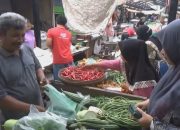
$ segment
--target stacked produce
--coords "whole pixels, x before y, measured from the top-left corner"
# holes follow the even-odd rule
[[[127,130],[136,130],[140,129],[140,126],[139,125],[134,119],[131,115],[129,111],[129,105],[131,104],[135,104],[140,101],[138,100],[131,100],[120,96],[114,97],[113,98],[101,96],[96,96],[98,97],[91,97],[89,103],[85,105],[86,109],[84,107],[84,109],[81,113],[81,118],[77,118],[77,120],[69,123],[69,125],[70,129],[74,129],[79,128],[79,129],[86,128],[98,130],[102,129],[107,130],[118,130],[122,128],[122,129]],[[64,92],[66,96],[75,101],[78,103],[80,103],[83,99],[83,97],[82,97],[77,94],[76,94],[69,92]],[[95,106],[97,110],[98,109],[99,109],[98,112],[89,112],[88,106]],[[82,117],[82,113],[85,113],[84,115]],[[88,112],[88,114],[87,114],[86,112]]]
[[[97,107],[104,111],[104,114],[100,117],[103,119],[105,119],[110,122],[124,128],[131,129],[137,129],[139,128],[139,124],[133,119],[128,109],[130,104],[135,104],[140,101],[136,100],[131,100],[121,97],[107,98],[109,97],[97,97],[95,98],[98,102]]]
[[[107,79],[110,80],[111,80],[119,84],[123,83],[124,81],[125,83],[125,78],[123,74],[118,71],[109,71],[108,74]]]
[[[99,79],[104,77],[104,72],[101,71],[96,69],[84,69],[81,67],[77,67],[72,66],[65,68],[60,74],[60,76],[71,80],[87,81],[90,81]]]
[[[101,88],[106,89],[119,91],[125,93],[132,94],[132,91],[130,91],[126,83],[126,81],[124,75],[118,71],[108,71],[107,74],[107,76],[106,80],[105,80],[102,82],[98,84],[97,85],[98,88]]]

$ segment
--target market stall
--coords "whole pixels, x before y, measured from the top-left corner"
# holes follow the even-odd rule
[[[103,129],[108,130],[117,130],[122,129],[126,130],[131,129],[140,130],[140,127],[136,120],[131,117],[132,116],[138,118],[142,115],[133,114],[135,109],[134,104],[141,101],[142,98],[131,97],[127,95],[124,95],[106,92],[95,90],[88,90],[89,92],[88,94],[86,90],[78,94],[69,92],[64,90],[62,91],[61,85],[58,83],[53,83],[54,86],[60,90],[58,92],[52,85],[48,85],[45,91],[51,102],[51,107],[55,109],[48,108],[46,112],[38,112],[35,108],[31,107],[31,111],[29,115],[24,117],[19,120],[7,120],[3,126],[7,130],[11,130],[13,127],[13,130],[25,130],[29,129],[36,130],[50,130],[48,129],[55,130],[79,130],[81,129],[86,130],[90,129],[97,130]],[[59,104],[56,102],[59,101]]]
[[[82,90],[84,93],[83,89],[87,89],[87,93],[89,93],[89,91],[88,89],[92,90],[108,92],[119,94],[129,95],[129,97],[139,97],[134,95],[133,95],[132,91],[126,82],[126,80],[125,75],[121,73],[118,71],[110,70],[110,69],[105,71],[93,68],[86,68],[82,67],[85,65],[89,65],[94,64],[102,60],[97,57],[90,57],[92,58],[84,59],[78,62],[78,66],[73,66],[63,69],[59,72],[59,76],[60,80],[58,81],[53,81],[58,84],[60,85],[57,85],[63,87],[61,88],[70,91],[77,91]],[[140,97],[145,99],[147,97]]]
[[[52,53],[49,49],[45,50],[44,50],[40,48],[36,47],[35,49],[34,47],[34,52],[36,56],[40,62],[40,64],[41,64],[43,68],[45,68],[51,65],[52,65]],[[75,56],[81,53],[85,53],[89,48],[90,47],[82,47],[78,49],[75,49],[75,47],[72,51],[73,56]]]

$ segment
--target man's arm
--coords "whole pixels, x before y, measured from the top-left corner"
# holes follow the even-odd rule
[[[46,46],[51,49],[52,49],[52,39],[51,38],[47,38],[46,41]]]
[[[40,68],[36,70],[36,74],[39,82],[41,86],[43,86],[49,83],[49,82],[46,78],[46,77],[42,68]]]
[[[31,48],[30,50],[32,54],[32,56],[34,60],[36,72],[35,72],[37,77],[37,81],[38,80],[40,85],[43,86],[49,83],[49,81],[47,80],[41,65],[39,61],[32,50]]]
[[[0,108],[3,109],[16,112],[23,112],[27,113],[26,112],[28,113],[30,109],[30,105],[32,104],[25,103],[14,98],[10,96],[7,95],[1,99],[0,100]],[[38,110],[42,112],[46,110],[44,108],[40,106],[36,106]]]

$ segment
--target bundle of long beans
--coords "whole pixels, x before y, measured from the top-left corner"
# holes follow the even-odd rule
[[[107,97],[100,96],[102,97],[95,97],[95,98],[98,102],[97,107],[101,108],[101,111],[102,109],[104,114],[100,117],[108,121],[113,123],[121,127],[129,129],[140,129],[140,127],[138,123],[134,120],[129,111],[129,105],[131,104],[135,104],[140,101],[136,100],[131,100],[121,97],[115,97],[111,98]]]

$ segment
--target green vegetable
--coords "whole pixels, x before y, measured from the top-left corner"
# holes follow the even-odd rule
[[[111,80],[119,84],[123,82],[125,82],[125,78],[123,74],[118,71],[110,71],[109,70],[107,79],[110,80]]]
[[[139,100],[131,100],[120,96],[112,97],[96,96],[98,97],[91,97],[90,101],[93,101],[95,105],[93,105],[101,109],[103,113],[102,115],[98,115],[98,118],[94,118],[93,116],[94,119],[91,118],[91,113],[90,116],[88,118],[82,119],[84,118],[79,118],[76,122],[70,125],[70,128],[73,128],[73,130],[76,128],[81,128],[82,126],[86,126],[84,127],[88,128],[103,129],[107,130],[111,128],[113,128],[117,129],[117,127],[129,130],[137,130],[141,128],[138,122],[132,118],[131,114],[129,111],[129,105],[131,104],[135,104],[141,101]],[[78,101],[83,100],[79,95],[68,92],[69,96],[69,98],[76,100],[78,99]],[[67,92],[64,93],[67,94]],[[86,112],[88,111],[83,111]]]
[[[12,130],[14,126],[17,122],[19,120],[12,119],[10,119],[6,121],[3,126],[4,130]]]
[[[97,119],[99,118],[96,118],[92,119],[82,119],[77,121],[80,122],[85,122],[98,124],[107,125],[109,124],[109,122],[105,120]]]
[[[73,128],[75,128],[73,129],[78,128],[82,126],[83,126],[87,127],[85,128],[94,129],[92,128],[97,129],[100,130],[98,129],[112,130],[119,130],[119,126],[118,126],[114,124],[100,124],[96,123],[84,122],[79,122],[77,123],[71,124],[70,126],[71,130]]]
[[[124,128],[131,129],[139,129],[140,127],[138,123],[133,119],[132,119],[131,115],[129,111],[129,105],[133,103],[134,104],[135,104],[140,101],[138,100],[130,100],[119,96],[112,98],[104,97],[102,96],[96,97],[95,96],[95,100],[97,100],[100,102],[96,106],[102,109],[104,114],[100,117],[112,123]]]
[[[77,113],[77,118],[80,119],[93,119],[97,118],[97,114],[95,112],[86,110],[84,110]]]
[[[81,97],[77,94],[66,91],[63,91],[64,94],[72,100],[78,103],[80,103],[83,99],[83,97]],[[97,104],[97,100],[91,99],[90,99],[89,103],[86,104],[89,105],[93,105],[93,106]]]

